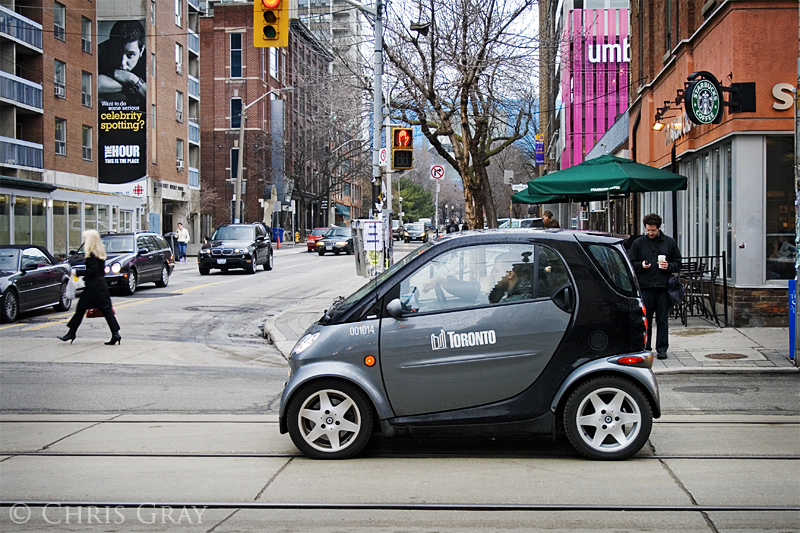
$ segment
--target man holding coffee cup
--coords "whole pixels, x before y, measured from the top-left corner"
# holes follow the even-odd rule
[[[668,291],[668,282],[671,275],[678,272],[680,267],[681,255],[675,240],[659,231],[663,220],[658,214],[650,213],[643,218],[646,233],[634,241],[629,252],[629,256],[635,270],[642,294],[642,299],[646,309],[648,328],[646,349],[651,351],[653,316],[655,312],[657,333],[656,344],[657,359],[667,359],[670,298]]]

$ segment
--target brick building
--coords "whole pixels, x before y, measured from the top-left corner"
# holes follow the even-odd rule
[[[80,245],[82,230],[123,231],[146,229],[168,233],[180,219],[197,235],[195,214],[199,187],[199,42],[197,35],[200,2],[157,0],[133,4],[107,0],[65,0],[48,3],[38,0],[22,3],[6,3],[0,10],[0,175],[0,243],[32,243],[46,246],[59,258]]]
[[[676,238],[684,256],[727,256],[724,265],[730,289],[728,310],[735,326],[787,325],[787,280],[795,276],[794,110],[792,93],[797,74],[797,1],[780,0],[671,0],[664,2],[633,1],[631,8],[631,66],[629,145],[632,158],[651,166],[668,169],[674,163],[679,173],[688,177],[688,190],[675,193],[651,193],[643,195],[641,213],[658,212],[665,216],[666,228],[677,228]],[[723,105],[732,95],[723,91],[721,101],[709,100],[709,108],[723,107],[719,123],[698,124],[689,119],[687,106],[678,98],[691,74],[704,71],[716,77],[724,88],[740,86],[742,96],[750,94],[742,111]]]

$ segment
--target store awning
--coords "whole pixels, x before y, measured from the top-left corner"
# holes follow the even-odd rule
[[[336,214],[339,215],[343,216],[345,218],[350,218],[350,206],[346,206],[341,204],[336,203],[335,206]]]

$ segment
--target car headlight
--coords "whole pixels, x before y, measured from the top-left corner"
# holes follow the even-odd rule
[[[247,253],[248,251],[247,249],[241,248],[236,248],[238,249],[234,249],[234,253],[241,254]]]
[[[104,271],[106,274],[110,273],[111,270],[110,269],[108,266],[105,266]]]
[[[289,355],[297,355],[312,345],[319,336],[320,332],[315,333],[306,335],[301,338],[294,347]]]
[[[347,242],[345,241],[338,241],[337,243],[336,241],[336,246],[346,246],[347,244]]]
[[[111,271],[116,274],[120,272],[121,271],[121,267],[120,263],[114,262],[111,267]]]

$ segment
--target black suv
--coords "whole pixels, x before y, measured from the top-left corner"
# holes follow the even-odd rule
[[[101,237],[107,253],[105,278],[109,288],[119,288],[125,293],[131,295],[135,293],[139,284],[153,281],[159,287],[166,287],[175,264],[172,249],[161,235],[151,232],[135,232],[133,233],[105,233]],[[76,252],[70,252],[70,256],[67,260],[71,267],[80,272],[85,268],[83,246]]]
[[[213,267],[223,271],[240,268],[251,274],[255,273],[258,265],[262,263],[264,270],[273,270],[273,251],[271,245],[270,233],[264,225],[260,223],[250,224],[223,224],[218,227],[200,250],[198,256],[199,271],[201,275],[207,275]]]

